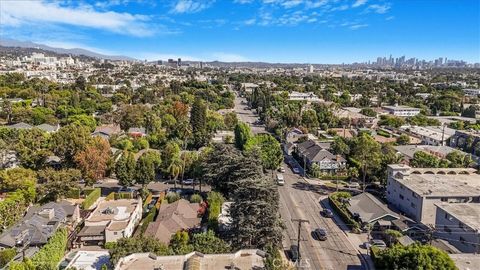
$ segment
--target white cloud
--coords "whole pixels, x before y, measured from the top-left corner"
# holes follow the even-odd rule
[[[287,1],[286,1],[280,4],[284,7],[287,8],[292,8],[301,4],[302,4],[303,1],[301,0],[289,0]]]
[[[368,26],[368,24],[353,24],[355,25],[351,25],[350,24],[349,29],[354,30],[361,29],[359,28],[364,28]]]
[[[256,19],[255,18],[251,18],[253,19],[245,20],[244,23],[246,25],[254,25],[256,21]]]
[[[365,4],[366,4],[367,0],[356,0],[352,5],[353,8],[359,7]]]
[[[369,5],[367,9],[379,14],[383,14],[387,12],[390,8],[391,7],[390,4],[385,4],[381,5],[377,4],[371,4],[373,5]]]
[[[173,13],[196,13],[201,11],[211,6],[215,1],[211,0],[206,1],[186,0],[178,0],[171,11]]]
[[[396,17],[392,16],[390,16],[385,19],[385,20],[390,21],[388,20],[392,20]]]
[[[234,3],[243,4],[248,4],[253,2],[255,0],[234,0]]]
[[[149,36],[155,33],[153,28],[146,23],[150,18],[146,16],[127,13],[122,13],[110,11],[96,11],[92,6],[84,5],[76,7],[67,7],[56,2],[34,1],[2,1],[2,6],[0,10],[1,25],[17,27],[26,24],[40,24],[44,23],[61,24],[100,29],[118,33],[136,36]]]
[[[318,8],[327,4],[328,2],[328,0],[321,0],[319,1],[306,1],[305,3],[305,7],[308,9]]]
[[[244,62],[249,61],[249,59],[243,56],[236,54],[221,52],[217,52],[212,54],[213,60],[216,60],[224,62]]]

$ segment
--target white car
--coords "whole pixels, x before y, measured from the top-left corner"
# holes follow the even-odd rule
[[[295,167],[291,170],[296,174],[300,174],[300,169],[296,167]]]
[[[277,183],[278,185],[283,186],[285,183],[284,178],[282,174],[278,174],[276,175]]]

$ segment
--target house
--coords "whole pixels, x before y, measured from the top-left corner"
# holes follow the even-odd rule
[[[13,129],[32,129],[33,127],[32,125],[22,122],[14,124],[13,124],[6,127]]]
[[[464,253],[476,253],[480,252],[480,203],[438,203],[436,211],[435,230],[435,236],[448,242],[459,250]]]
[[[107,140],[109,140],[111,136],[116,135],[121,133],[122,131],[119,125],[111,124],[113,125],[106,125],[98,126],[92,134],[92,136],[99,136]]]
[[[201,220],[198,213],[200,206],[198,203],[191,203],[184,199],[180,199],[173,203],[169,204],[161,204],[158,214],[157,219],[149,224],[145,232],[146,236],[154,237],[164,243],[168,244],[172,235],[181,230],[188,230],[197,228],[200,226]]]
[[[293,101],[298,101],[317,102],[322,102],[323,100],[324,99],[320,99],[317,95],[312,92],[308,92],[304,93],[295,91],[293,91],[289,93],[289,95],[288,100]]]
[[[84,244],[94,244],[111,242],[115,242],[119,239],[125,237],[131,237],[135,229],[142,217],[142,202],[140,198],[136,199],[102,200],[98,205],[85,220],[85,224],[81,231],[78,234],[77,242]]]
[[[307,136],[304,132],[297,128],[294,128],[290,130],[285,132],[284,137],[283,149],[286,154],[291,155],[298,140],[303,139],[301,138],[306,138]]]
[[[422,143],[427,145],[431,145],[438,146],[445,145],[451,137],[455,134],[455,130],[447,127],[428,126],[424,127],[416,126],[405,126],[405,127],[400,128],[410,135],[421,139]]]
[[[421,145],[399,145],[394,147],[397,151],[399,153],[404,157],[404,163],[408,165],[410,161],[414,158],[415,153],[422,151],[429,154],[441,159],[446,159],[447,155],[454,152],[458,152],[462,154],[470,157],[474,162],[478,164],[480,162],[480,158],[476,156],[469,154],[457,149],[447,146],[443,146]]]
[[[387,200],[390,206],[404,213],[415,221],[420,222],[426,225],[435,225],[436,208],[435,204],[444,202],[453,203],[476,203],[480,202],[480,175],[477,174],[475,169],[467,168],[412,168],[406,165],[400,164],[388,165],[387,172]]]
[[[472,150],[472,154],[476,155],[480,155],[480,132],[476,131],[459,130],[455,130],[455,131],[454,135],[450,138],[450,146],[456,148],[463,148],[461,149],[467,148],[470,144],[470,146]]]
[[[333,173],[346,167],[346,161],[343,157],[339,155],[335,155],[330,152],[319,143],[312,140],[308,140],[298,144],[295,148],[295,154],[301,159],[305,161],[307,166],[310,168],[313,164],[317,164],[322,172],[326,172]]]
[[[108,265],[110,262],[110,256],[108,250],[97,250],[93,251],[87,250],[79,250],[77,251],[73,251],[65,256],[65,257],[69,262],[65,269],[71,269],[94,270],[101,270],[103,265]]]
[[[43,130],[45,132],[49,133],[53,133],[59,130],[60,128],[60,126],[58,125],[52,125],[44,123],[36,126],[34,127]]]
[[[146,132],[145,128],[141,127],[140,128],[136,127],[130,127],[127,132],[129,136],[134,137],[143,137],[147,135]]]
[[[386,226],[390,227],[393,220],[399,219],[399,215],[390,210],[385,204],[381,202],[370,193],[365,192],[358,195],[354,196],[349,199],[347,208],[354,218],[358,220],[362,225],[375,225]]]
[[[241,90],[245,92],[246,93],[254,93],[252,92],[260,86],[254,83],[242,83],[241,86]]]
[[[163,269],[167,270],[174,269],[203,269],[207,270],[228,269],[236,269],[240,270],[249,269],[264,269],[265,252],[255,249],[243,249],[234,253],[220,254],[204,254],[197,252],[192,252],[186,255],[164,256],[157,256],[151,253],[134,253],[120,259],[113,270],[126,270],[149,269]]]
[[[50,237],[61,227],[67,227],[72,231],[80,219],[80,211],[78,205],[73,205],[65,201],[57,203],[55,202],[51,202],[41,206],[36,206],[30,207],[25,216],[12,227],[3,232],[0,236],[0,249],[17,247],[19,243],[23,246],[27,246],[34,249],[42,246],[47,243]]]
[[[395,116],[404,117],[410,117],[418,115],[420,113],[420,109],[406,106],[400,106],[396,105],[398,106],[382,106],[382,107],[387,113]]]
[[[349,120],[349,125],[358,126],[356,125],[363,126],[367,126],[372,127],[375,123],[376,117],[371,117],[360,113],[362,109],[351,107],[344,107],[333,111],[333,114],[337,117],[341,119],[343,118]]]
[[[476,97],[480,96],[480,89],[477,89],[469,88],[467,89],[463,89],[464,94],[467,96],[472,97]]]

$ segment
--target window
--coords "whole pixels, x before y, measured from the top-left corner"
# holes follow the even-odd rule
[[[441,200],[443,202],[448,202],[448,198],[444,197],[442,197]]]
[[[414,208],[416,208],[416,205],[413,203],[411,203],[411,207]]]
[[[404,197],[402,194],[401,194],[399,194],[400,199],[402,199],[403,201]]]
[[[444,231],[449,232],[447,233],[451,233],[451,229],[446,225],[444,225]]]
[[[114,235],[117,235],[118,233],[119,232],[114,232]]]
[[[460,235],[460,238],[459,238],[463,245],[464,243],[465,245],[466,240],[462,237]]]

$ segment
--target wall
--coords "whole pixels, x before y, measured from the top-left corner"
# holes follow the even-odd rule
[[[446,240],[462,252],[467,253],[471,253],[478,252],[480,249],[476,246],[480,245],[480,233],[474,231],[470,228],[466,226],[461,227],[458,225],[463,224],[456,218],[452,216],[437,206],[435,224],[436,231],[435,236],[440,238]]]

